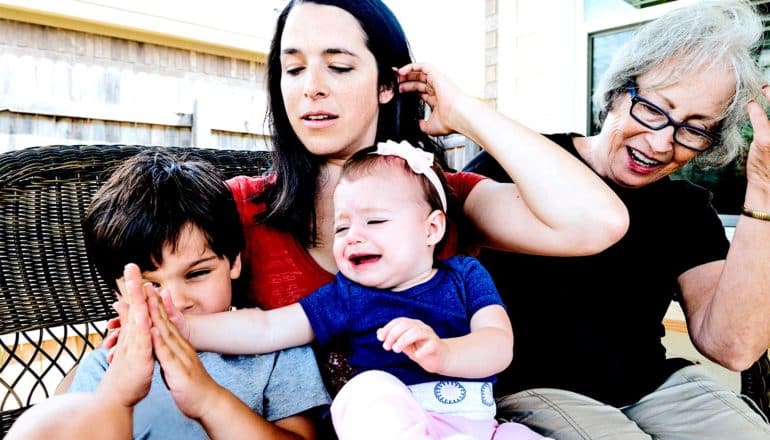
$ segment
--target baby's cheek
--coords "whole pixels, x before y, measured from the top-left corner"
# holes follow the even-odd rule
[[[332,249],[333,257],[338,268],[342,266],[346,261],[344,257],[344,246],[340,244],[339,245],[336,239]]]

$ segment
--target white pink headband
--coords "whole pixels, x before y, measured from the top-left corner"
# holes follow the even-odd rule
[[[414,173],[424,175],[435,188],[440,198],[444,212],[447,212],[447,205],[446,196],[440,180],[438,176],[432,167],[434,160],[434,154],[415,147],[406,141],[402,141],[399,143],[389,140],[377,144],[377,150],[372,154],[377,154],[385,156],[396,156],[403,159]]]

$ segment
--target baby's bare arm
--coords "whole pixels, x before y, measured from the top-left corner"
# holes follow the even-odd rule
[[[178,407],[187,417],[198,420],[212,439],[250,439],[259,438],[282,439],[293,439],[314,438],[313,429],[308,431],[302,423],[285,423],[283,427],[270,423],[250,408],[229,391],[216,383],[203,366],[195,349],[181,334],[160,305],[160,297],[152,297],[149,301],[153,325],[152,334],[153,347],[164,374],[165,382]]]
[[[315,338],[311,325],[301,306],[297,303],[276,309],[267,311],[256,308],[202,315],[184,315],[184,325],[188,330],[188,339],[197,350],[229,354],[263,354],[310,343]],[[164,306],[170,315],[179,314],[173,307],[170,300],[163,299]]]

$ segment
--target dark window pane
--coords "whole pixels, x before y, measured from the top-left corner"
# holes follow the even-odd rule
[[[589,75],[590,87],[588,99],[589,110],[588,114],[590,119],[588,122],[589,132],[592,135],[598,133],[599,127],[596,121],[596,116],[597,110],[593,108],[593,104],[591,98],[599,80],[604,71],[608,68],[614,54],[634,33],[635,27],[597,33],[589,35],[589,48],[590,66]]]

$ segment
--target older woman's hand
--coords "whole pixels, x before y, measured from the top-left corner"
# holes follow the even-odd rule
[[[747,110],[750,118],[754,133],[747,160],[746,175],[749,185],[758,185],[760,189],[765,190],[770,197],[770,120],[761,105],[755,101],[751,101],[747,106]],[[770,86],[766,85],[762,87],[762,92],[766,99],[770,100]],[[754,209],[764,209],[766,208],[750,206]]]

